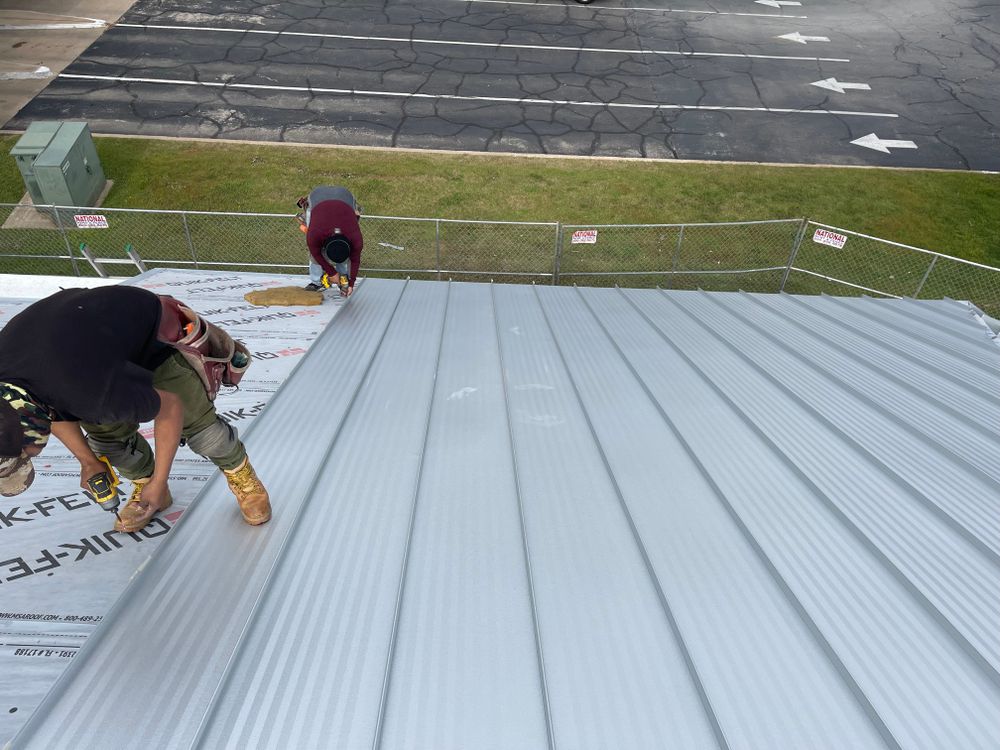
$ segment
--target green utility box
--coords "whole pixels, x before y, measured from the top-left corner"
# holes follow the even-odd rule
[[[31,125],[12,150],[20,168],[33,203],[78,207],[91,206],[97,201],[105,185],[105,177],[87,124],[82,122],[39,122]]]
[[[38,156],[44,151],[60,128],[63,123],[55,122],[36,122],[31,124],[10,152],[14,158],[20,171],[29,196],[34,204],[41,204],[46,202],[43,197],[34,172],[34,164]]]

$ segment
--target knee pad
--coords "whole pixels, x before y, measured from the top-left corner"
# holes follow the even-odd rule
[[[141,476],[147,465],[151,466],[153,462],[153,451],[145,439],[136,432],[132,437],[125,441],[101,439],[88,435],[87,442],[92,451],[98,456],[106,456],[114,467],[127,476]]]
[[[238,434],[236,429],[220,418],[200,432],[187,437],[187,443],[190,449],[202,456],[209,459],[223,457],[229,454],[238,444]]]

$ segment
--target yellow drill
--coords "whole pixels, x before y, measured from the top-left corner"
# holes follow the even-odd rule
[[[349,280],[345,274],[338,274],[336,276],[336,283],[342,295],[346,296],[348,292]],[[322,284],[324,288],[329,289],[333,287],[334,283],[328,274],[323,274],[322,279]]]
[[[108,468],[90,477],[87,481],[88,486],[96,502],[105,510],[114,512],[119,521],[118,509],[120,505],[120,500],[117,488],[120,480],[109,460],[106,456],[100,456],[99,460]]]

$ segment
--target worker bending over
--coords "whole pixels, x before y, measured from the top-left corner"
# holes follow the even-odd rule
[[[132,533],[144,527],[156,513],[172,505],[167,479],[180,441],[221,468],[248,524],[267,523],[271,514],[268,493],[254,471],[237,431],[218,416],[213,401],[221,385],[236,385],[251,360],[244,346],[176,300],[131,286],[108,286],[95,289],[67,289],[36,302],[12,318],[0,332],[0,494],[10,497],[26,490],[35,477],[31,459],[43,450],[51,431],[81,463],[81,487],[106,468],[99,458],[104,457],[135,485],[114,529]],[[138,430],[139,423],[153,419],[156,455]]]
[[[319,186],[306,197],[300,198],[297,205],[303,210],[307,244],[310,256],[309,268],[310,282],[304,289],[312,291],[325,289],[324,277],[338,285],[342,296],[348,296],[352,293],[358,274],[363,246],[363,238],[358,220],[361,214],[361,208],[350,191],[343,187]]]

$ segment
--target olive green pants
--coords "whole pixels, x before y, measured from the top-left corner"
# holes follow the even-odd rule
[[[247,455],[236,429],[219,417],[213,403],[209,400],[201,379],[179,352],[175,352],[153,372],[153,387],[178,395],[183,407],[182,437],[193,451],[208,459],[221,469],[230,470],[239,467]],[[108,424],[81,423],[94,454],[107,456],[122,476],[133,480],[152,476],[155,463],[151,446],[138,431],[139,425],[133,422],[120,422]]]

